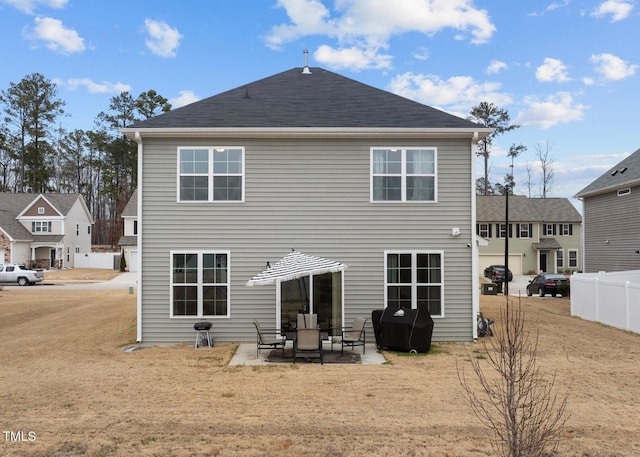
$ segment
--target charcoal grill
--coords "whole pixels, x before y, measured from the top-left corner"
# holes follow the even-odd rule
[[[194,324],[194,329],[196,332],[195,346],[196,350],[199,346],[206,346],[210,348],[213,346],[213,343],[210,331],[212,324],[211,322],[202,321]]]

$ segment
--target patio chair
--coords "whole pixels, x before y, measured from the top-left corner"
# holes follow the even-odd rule
[[[275,336],[278,330],[272,329],[266,329],[262,328],[260,322],[254,319],[253,323],[256,328],[257,357],[259,357],[259,353],[261,349],[276,349],[281,346],[283,355],[286,343],[286,337],[283,335]]]
[[[297,318],[297,329],[313,328],[317,328],[317,314],[308,314],[298,313]]]
[[[354,319],[352,327],[346,327],[342,329],[341,336],[332,337],[331,347],[333,351],[333,344],[341,343],[341,354],[344,355],[344,346],[351,346],[352,350],[357,346],[363,346],[363,356],[365,353],[366,335],[365,326],[367,318],[358,317]]]
[[[315,352],[319,354],[321,364],[323,364],[323,349],[321,337],[321,329],[318,327],[314,328],[298,328],[296,334],[293,347],[293,362],[295,365],[296,361],[297,353],[302,352]]]

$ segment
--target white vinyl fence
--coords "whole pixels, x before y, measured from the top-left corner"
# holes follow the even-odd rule
[[[571,275],[571,315],[629,331],[640,333],[640,270],[617,272],[582,273]]]
[[[108,252],[92,252],[90,253],[80,253],[75,255],[74,262],[74,268],[87,268],[108,269],[119,270],[120,257],[120,253]]]

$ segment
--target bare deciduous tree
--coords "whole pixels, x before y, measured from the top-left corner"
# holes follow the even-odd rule
[[[525,330],[525,317],[520,303],[515,307],[507,300],[507,306],[500,313],[500,324],[495,337],[482,341],[481,357],[477,358],[468,352],[477,383],[472,383],[458,366],[458,375],[463,391],[475,415],[493,434],[491,442],[495,452],[502,457],[541,457],[554,455],[559,443],[559,437],[568,417],[566,410],[568,394],[559,397],[554,393],[555,375],[548,377],[540,370],[537,361],[538,333],[532,339]]]
[[[535,145],[536,153],[536,157],[540,163],[540,194],[541,198],[546,198],[551,188],[554,179],[553,160],[551,156],[551,151],[554,146],[547,141],[543,143],[539,143]]]
[[[528,162],[526,162],[525,165],[525,169],[526,177],[524,183],[527,189],[528,193],[528,198],[531,198],[531,191],[533,183],[532,182],[533,169],[532,165]]]

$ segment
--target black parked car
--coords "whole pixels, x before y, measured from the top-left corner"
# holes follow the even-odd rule
[[[499,282],[504,282],[504,275],[505,269],[504,265],[492,265],[484,269],[484,277],[488,278],[494,282],[501,281]],[[512,281],[513,277],[512,273],[509,269],[508,274],[508,281]]]
[[[559,294],[563,295],[559,292],[559,285],[564,284],[568,284],[569,280],[566,276],[559,274],[541,274],[543,275],[538,275],[531,280],[527,286],[527,296],[531,296],[538,293],[541,298],[547,295],[555,296]],[[561,285],[560,289],[562,289]]]

